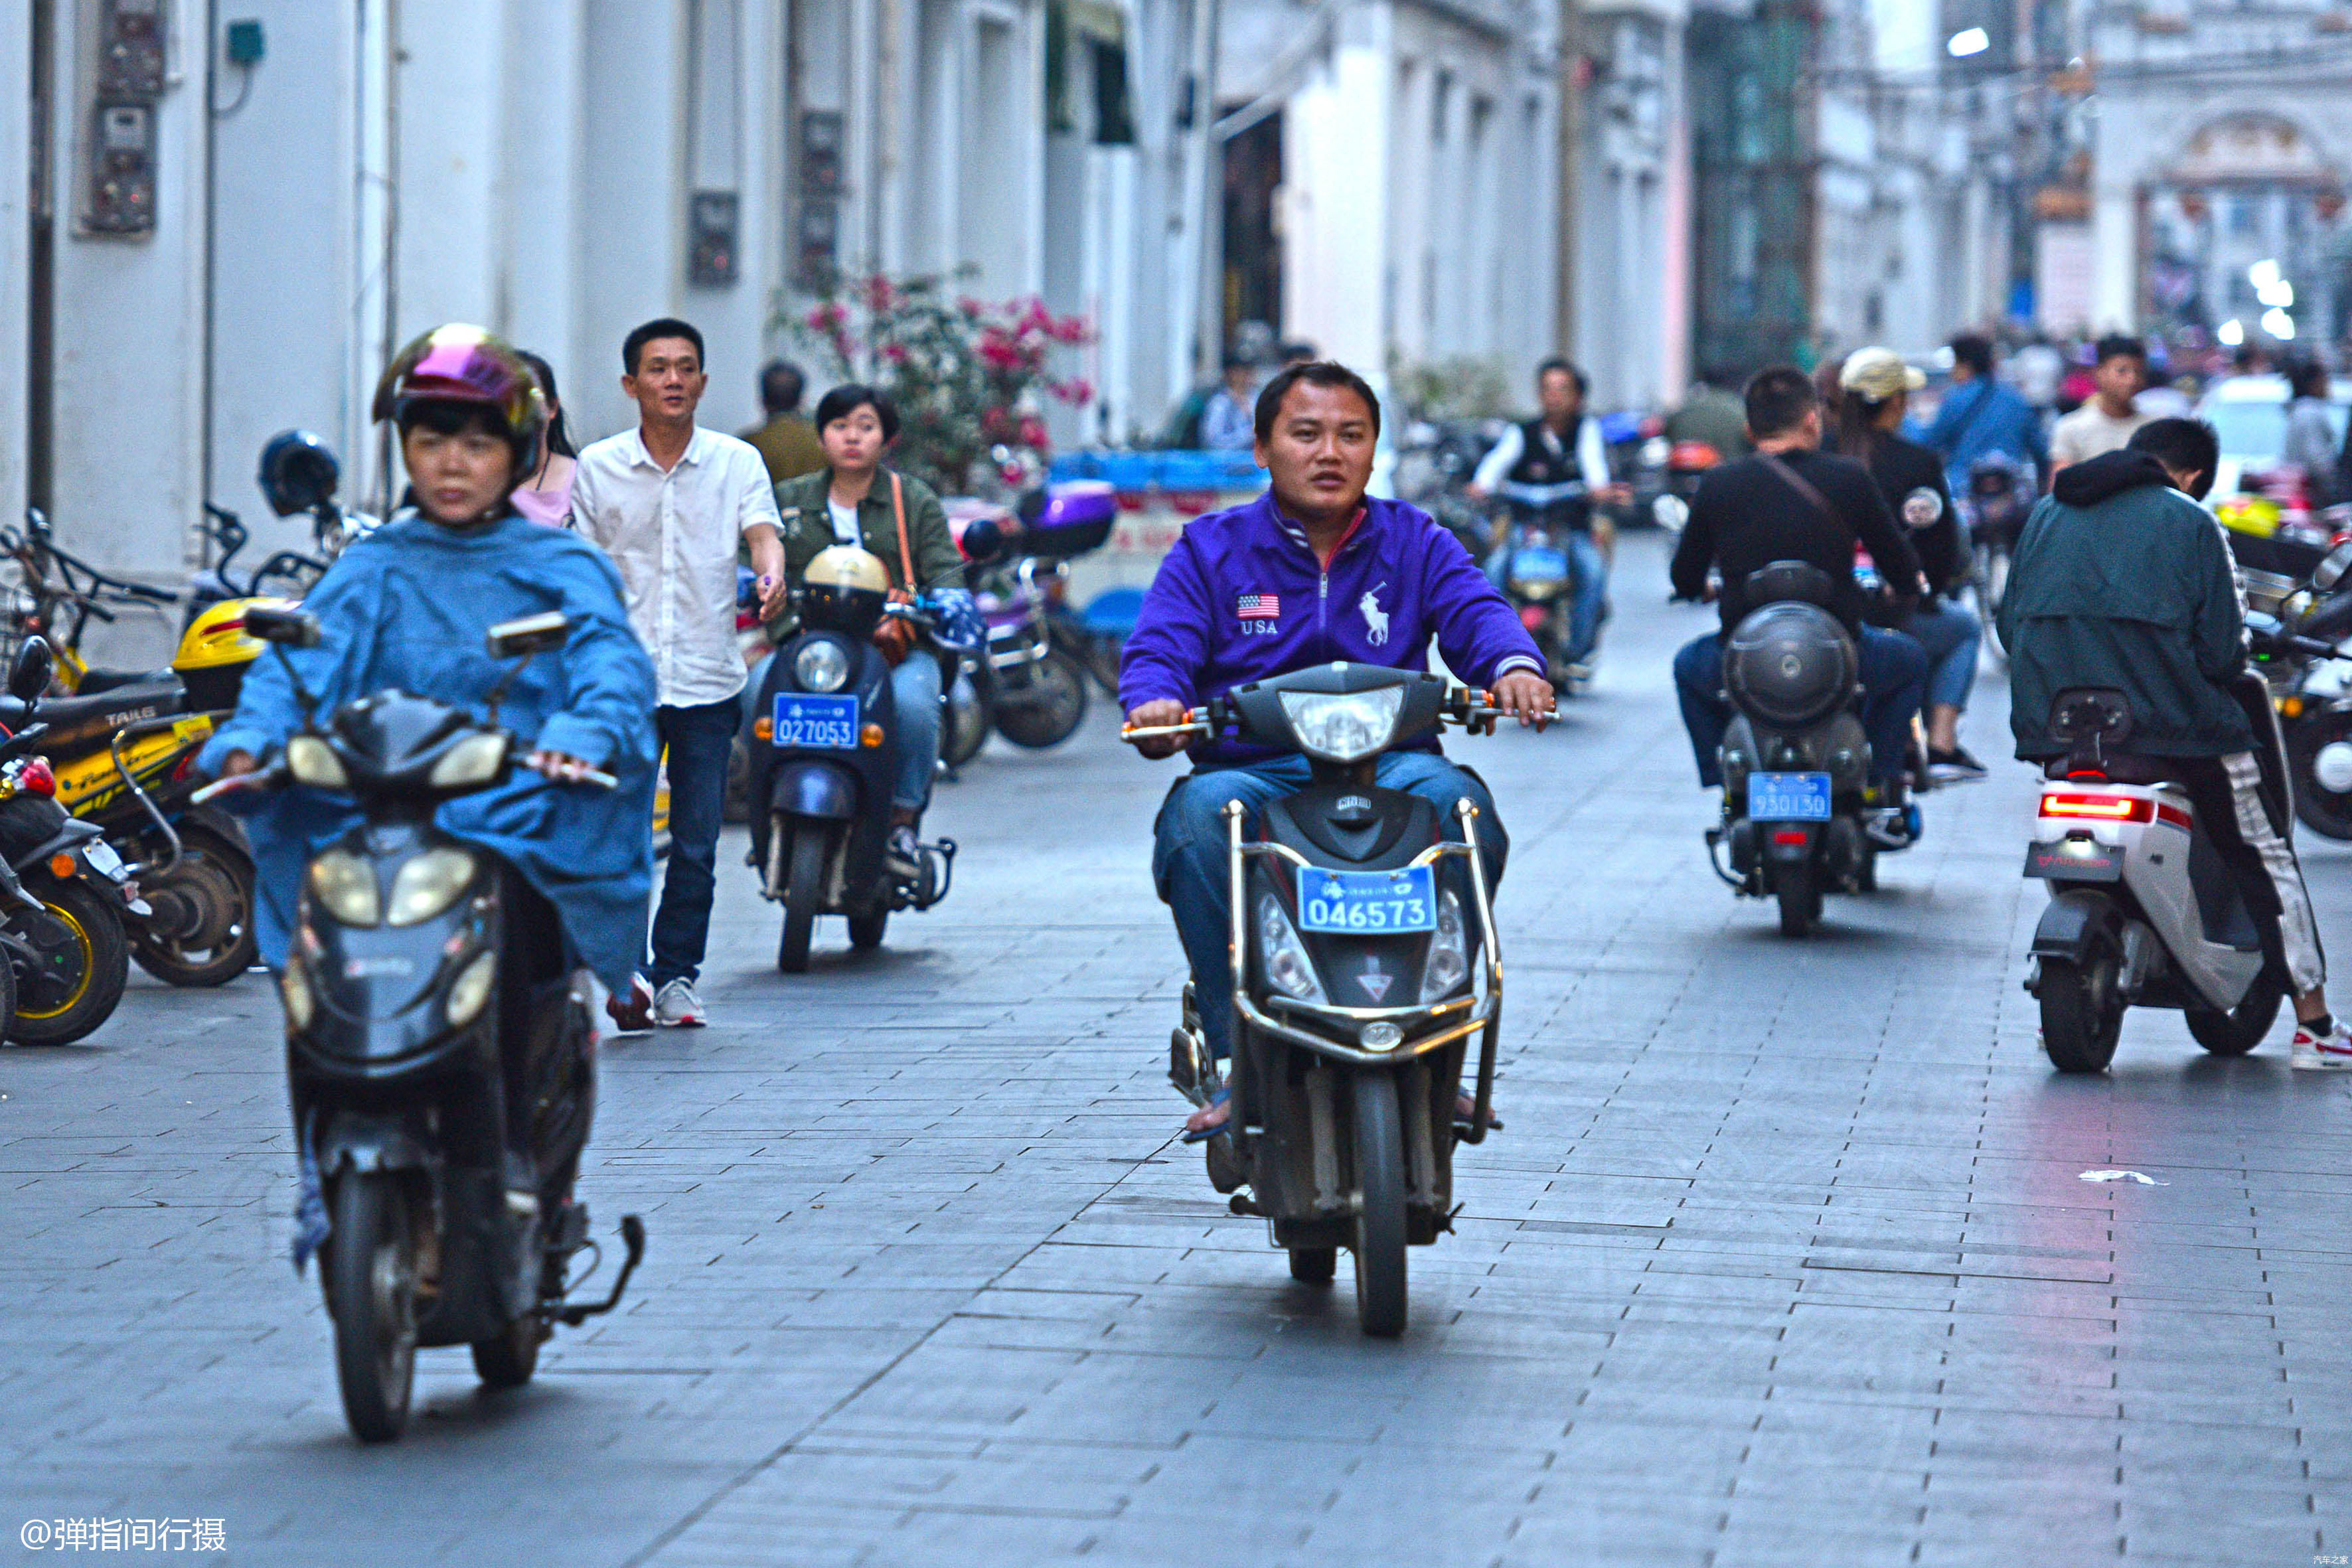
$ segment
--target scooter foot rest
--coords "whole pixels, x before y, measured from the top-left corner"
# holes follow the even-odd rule
[[[1252,1194],[1235,1192],[1229,1199],[1229,1209],[1234,1215],[1250,1217],[1269,1217],[1257,1203]]]

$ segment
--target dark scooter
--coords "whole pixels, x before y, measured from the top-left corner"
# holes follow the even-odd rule
[[[1829,608],[1836,602],[1831,575],[1808,563],[1779,561],[1749,575],[1745,584],[1747,612],[1722,651],[1724,688],[1735,711],[1719,751],[1726,821],[1706,835],[1716,874],[1742,896],[1776,899],[1783,935],[1803,936],[1818,922],[1826,891],[1864,892],[1876,888],[1876,855],[1909,847],[1920,833],[1916,805],[1876,805],[1867,796],[1873,752],[1853,705],[1860,693],[1858,651],[1853,638]]]
[[[871,638],[886,614],[928,629],[930,618],[915,605],[887,604],[882,591],[826,582],[822,554],[793,594],[800,627],[768,663],[755,706],[748,778],[753,866],[761,870],[762,896],[784,906],[777,967],[788,974],[806,972],[814,921],[819,914],[845,914],[854,949],[879,947],[892,911],[928,909],[948,896],[956,847],[951,839],[922,845],[919,874],[910,879],[892,872],[886,857],[892,794],[902,763],[890,665]],[[824,552],[864,556],[877,579],[887,580],[878,561],[849,546]]]
[[[1457,803],[1463,843],[1444,838],[1437,809],[1421,797],[1374,784],[1377,758],[1449,722],[1490,731],[1496,713],[1481,697],[1426,673],[1336,662],[1242,686],[1171,726],[1124,730],[1129,742],[1167,735],[1231,736],[1307,757],[1313,777],[1307,788],[1272,804],[1254,826],[1237,803],[1227,808],[1235,981],[1231,1079],[1222,1081],[1200,1031],[1190,988],[1171,1053],[1171,1081],[1198,1105],[1228,1092],[1231,1131],[1207,1140],[1210,1178],[1220,1192],[1252,1187],[1231,1200],[1234,1212],[1265,1216],[1298,1281],[1329,1283],[1340,1246],[1353,1252],[1360,1326],[1370,1335],[1396,1336],[1407,1325],[1407,1246],[1430,1244],[1451,1226],[1453,1148],[1482,1141],[1488,1121],[1502,996],[1498,947],[1483,864],[1473,849],[1475,808]],[[1458,1122],[1455,1104],[1467,1047],[1479,1041],[1473,1113]],[[1475,984],[1482,948],[1486,992]]]
[[[287,662],[306,720],[270,767],[209,786],[198,798],[296,784],[352,796],[364,821],[310,862],[294,942],[280,977],[293,1114],[305,1172],[303,1242],[320,1242],[322,1287],[335,1330],[337,1372],[348,1425],[362,1442],[387,1442],[405,1429],[417,1347],[467,1343],[480,1380],[499,1388],[528,1383],[555,1323],[573,1325],[615,1306],[644,1249],[644,1226],[635,1215],[621,1222],[626,1256],[605,1301],[571,1303],[570,1263],[590,1242],[588,1210],[572,1194],[593,1111],[593,1038],[587,997],[565,971],[554,914],[509,866],[435,826],[441,803],[503,784],[527,745],[497,723],[498,689],[486,717],[398,689],[373,693],[321,716]],[[553,612],[491,627],[489,654],[520,662],[564,644],[569,623]],[[277,647],[317,646],[319,623],[300,611],[253,607],[246,629]]]

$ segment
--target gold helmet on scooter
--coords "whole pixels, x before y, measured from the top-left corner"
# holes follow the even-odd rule
[[[191,710],[203,711],[236,708],[245,670],[259,657],[266,646],[245,630],[245,612],[256,605],[276,609],[294,609],[295,601],[274,597],[223,601],[205,610],[191,622],[181,640],[172,668],[187,690]]]
[[[808,624],[862,638],[871,633],[881,618],[891,582],[887,570],[878,557],[856,546],[835,545],[817,553],[803,574],[801,614]]]

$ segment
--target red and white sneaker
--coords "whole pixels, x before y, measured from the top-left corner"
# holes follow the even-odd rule
[[[655,1026],[655,994],[646,979],[641,974],[632,975],[628,993],[609,994],[605,1008],[614,1023],[617,1034],[649,1033]]]
[[[668,982],[661,989],[655,1002],[655,1020],[662,1028],[701,1027],[707,1024],[707,1012],[691,983],[681,977]]]
[[[2352,1070],[2352,1024],[2338,1020],[2326,1034],[2315,1035],[2299,1024],[2294,1035],[2291,1050],[2291,1068],[2299,1070]]]

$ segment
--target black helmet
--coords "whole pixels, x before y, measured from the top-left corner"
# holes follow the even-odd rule
[[[274,436],[262,449],[257,483],[274,512],[282,517],[309,511],[334,497],[339,483],[340,465],[332,450],[320,436],[297,428]]]
[[[1745,616],[1737,626],[1724,653],[1725,687],[1738,707],[1766,723],[1786,730],[1811,724],[1833,712],[1852,697],[1858,679],[1858,658],[1853,641],[1836,619],[1819,606],[1801,602],[1780,602],[1762,606]]]

